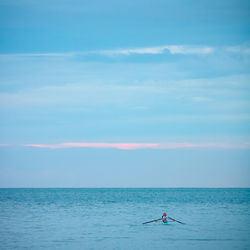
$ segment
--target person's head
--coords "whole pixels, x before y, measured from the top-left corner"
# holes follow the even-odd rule
[[[167,215],[164,211],[163,216],[167,216]]]

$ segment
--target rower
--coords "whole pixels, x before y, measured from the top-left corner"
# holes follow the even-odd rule
[[[167,223],[168,222],[168,218],[166,213],[164,212],[162,216],[162,222]]]

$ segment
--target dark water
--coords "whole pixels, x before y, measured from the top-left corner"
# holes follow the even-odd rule
[[[0,189],[0,249],[226,249],[250,249],[250,189]],[[165,210],[170,216],[186,223],[186,226],[175,222],[170,225],[164,225],[158,222],[143,225],[142,222],[159,218]]]

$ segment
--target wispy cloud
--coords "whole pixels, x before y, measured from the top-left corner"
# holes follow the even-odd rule
[[[250,144],[248,143],[226,143],[214,142],[211,142],[207,143],[165,143],[159,144],[158,148],[161,149],[182,149],[186,148],[199,149],[205,148],[209,149],[248,149],[250,148]]]
[[[157,46],[136,48],[118,49],[104,50],[82,51],[75,52],[55,53],[26,53],[4,54],[0,54],[1,59],[2,58],[21,57],[69,57],[89,55],[93,54],[94,55],[114,56],[121,55],[129,55],[136,54],[140,55],[145,54],[149,54],[154,55],[168,53],[175,55],[173,54],[181,54],[185,55],[192,54],[208,54],[213,52],[214,48],[213,47],[205,46],[197,46],[175,45],[165,45],[163,46]]]
[[[196,46],[173,45],[167,45],[165,46],[150,47],[140,48],[127,49],[113,50],[106,50],[100,51],[101,54],[110,55],[121,55],[140,54],[163,54],[169,52],[167,53],[174,54],[208,54],[213,52],[215,48],[210,47]]]
[[[232,53],[250,55],[250,48],[249,44],[242,44],[244,45],[228,46],[223,46],[219,48],[211,46],[191,45],[171,45],[155,46],[147,47],[125,48],[105,50],[100,50],[78,51],[67,52],[57,53],[56,52],[50,53],[24,53],[4,54],[0,54],[0,58],[23,57],[73,57],[90,55],[111,56],[115,56],[122,55],[126,56],[133,55],[140,55],[149,54],[153,55],[166,54],[171,53],[169,54],[176,55],[180,54],[183,55],[201,55],[210,54],[217,51],[223,51],[227,53]]]
[[[250,55],[250,45],[248,44],[243,44],[245,45],[230,46],[225,48],[226,51],[233,53],[246,55]]]
[[[204,148],[211,149],[250,149],[250,142],[242,143],[236,143],[238,144],[232,143],[197,143],[175,142],[171,142],[169,143],[72,143],[50,144],[24,144],[23,146],[27,147],[40,148],[54,149],[71,148],[97,148],[106,149],[111,148],[123,150],[149,149],[206,149]]]
[[[25,144],[24,146],[30,147],[43,148],[57,149],[62,148],[113,148],[126,150],[141,149],[151,148],[155,148],[159,145],[157,144],[149,143],[151,144],[145,143],[62,143],[60,144]]]
[[[4,58],[2,59],[9,58],[26,57],[71,57],[75,56],[80,53],[74,52],[67,52],[65,53],[21,53],[5,54],[0,54],[0,58]],[[85,52],[81,52],[82,55]]]
[[[141,109],[149,106],[154,107],[158,105],[163,105],[176,103],[177,106],[181,104],[180,100],[196,103],[212,103],[218,107],[227,107],[234,105],[245,107],[250,104],[247,98],[243,99],[249,90],[249,75],[240,75],[205,79],[203,78],[180,80],[165,80],[132,82],[134,77],[132,71],[131,77],[125,74],[121,76],[127,77],[128,84],[124,85],[122,80],[117,77],[115,82],[110,81],[103,76],[103,82],[96,80],[83,79],[76,83],[58,84],[59,80],[64,81],[60,78],[54,85],[41,85],[44,83],[39,78],[38,72],[33,77],[38,79],[40,86],[36,87],[35,85],[16,92],[0,92],[0,108],[16,107],[18,109],[25,106],[31,107],[49,105],[53,106],[58,105],[68,105],[72,106],[79,105],[105,105],[110,104],[127,105]],[[122,66],[112,68],[122,75]],[[152,72],[151,77],[157,77],[157,73],[162,71]],[[226,99],[218,101],[216,96],[221,96]],[[150,71],[150,66],[146,64],[145,69]],[[232,116],[240,117],[238,112]],[[135,66],[137,70],[141,70],[143,68]],[[127,68],[129,72],[132,68]],[[158,96],[157,101],[154,97]],[[174,117],[173,113],[170,117]],[[243,110],[239,112],[244,113]]]

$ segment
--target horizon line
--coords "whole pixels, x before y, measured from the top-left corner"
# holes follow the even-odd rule
[[[0,189],[250,189],[250,185],[249,187],[219,187],[213,186],[215,187],[0,187]]]

